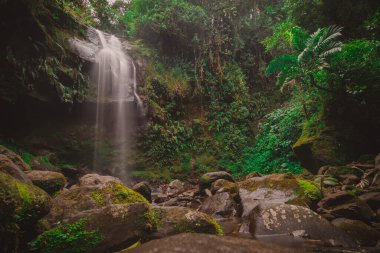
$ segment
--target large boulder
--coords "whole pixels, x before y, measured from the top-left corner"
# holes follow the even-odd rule
[[[148,204],[144,203],[133,203],[131,204],[113,204],[97,209],[93,209],[80,212],[66,221],[63,226],[59,226],[45,232],[41,235],[33,242],[34,250],[38,250],[44,252],[50,252],[49,249],[54,249],[54,252],[76,252],[81,246],[84,250],[78,252],[107,253],[116,251],[132,245],[143,238],[155,229],[155,224],[154,215]],[[77,226],[83,222],[84,223],[80,230],[75,234],[71,234],[67,231],[69,227]],[[56,231],[60,231],[63,236],[55,238]]]
[[[357,220],[352,220],[343,218],[339,218],[332,221],[332,224],[349,235],[353,240],[361,246],[376,246],[380,241],[380,233],[368,225],[361,221]]]
[[[4,155],[1,155],[0,153],[0,172],[6,173],[7,174],[18,180],[29,183],[31,183],[31,182],[23,170],[18,167],[11,159]]]
[[[342,147],[344,147],[339,141],[338,135],[337,131],[327,128],[323,129],[313,129],[316,127],[311,125],[306,124],[302,132],[301,136],[293,146],[293,150],[301,164],[304,167],[312,173],[316,175],[320,167],[329,164],[344,164],[347,159],[345,155],[346,154]]]
[[[228,181],[234,182],[233,178],[232,177],[228,172],[222,171],[219,171],[215,172],[210,172],[205,174],[201,176],[199,183],[199,187],[201,191],[202,191],[207,188],[209,188],[212,184],[214,182],[219,179],[224,179]]]
[[[160,238],[165,237],[171,235],[182,233],[204,233],[222,235],[223,231],[219,224],[211,217],[207,214],[183,207],[173,206],[175,207],[155,207],[154,209],[158,223],[157,232],[152,235],[152,238]]]
[[[90,252],[111,252],[122,249],[145,237],[155,229],[157,222],[156,217],[147,200],[140,194],[124,186],[121,181],[117,178],[109,176],[102,176],[95,174],[84,175],[80,180],[78,184],[73,186],[69,189],[63,191],[54,198],[51,212],[44,218],[44,223],[47,234],[57,228],[56,224],[62,224],[65,226],[71,226],[82,219],[86,221],[84,228],[87,234],[93,231],[98,232],[101,238],[97,244],[92,247]],[[68,252],[74,249],[76,245],[60,243],[58,247],[62,247]],[[40,243],[36,243],[38,250],[45,250],[51,246],[51,244],[44,244],[41,238]],[[76,243],[81,245],[81,239],[77,239]],[[86,239],[82,238],[84,244]]]
[[[289,248],[277,246],[273,243],[269,244],[253,240],[234,237],[223,236],[223,237],[213,235],[199,234],[182,234],[152,241],[133,249],[120,252],[121,253],[190,253],[255,253],[299,253],[304,251],[293,248]]]
[[[22,171],[26,172],[31,170],[30,166],[26,163],[24,161],[21,157],[14,152],[1,145],[0,146],[0,154],[7,156],[8,158],[12,160],[12,162],[18,166]]]
[[[27,177],[31,180],[33,184],[39,187],[44,190],[51,195],[53,195],[63,189],[67,182],[65,177],[62,173],[51,171],[40,171],[34,170],[27,173]]]
[[[53,206],[51,211],[47,217],[47,221],[52,224],[56,223],[58,221],[63,221],[71,218],[75,216],[80,212],[94,209],[98,209],[108,205],[115,204],[146,203],[149,203],[143,196],[129,188],[125,187],[119,179],[111,176],[102,176],[95,174],[89,174],[81,177],[79,184],[72,186],[70,189],[63,191],[53,199]]]
[[[261,205],[254,210],[250,216],[249,230],[251,234],[257,237],[264,236],[287,234],[297,235],[302,230],[302,236],[314,240],[318,240],[324,243],[336,246],[352,247],[357,245],[351,241],[352,239],[332,225],[324,218],[307,208],[299,206],[284,204],[268,204],[266,205]]]
[[[37,224],[38,220],[49,212],[51,205],[51,199],[48,194],[34,185],[19,181],[15,179],[7,174],[0,172],[0,244],[3,252],[16,252],[16,249],[20,247],[20,244],[24,243],[23,240],[21,231],[32,231]]]
[[[266,176],[251,178],[241,182],[238,184],[240,188],[239,193],[243,210],[243,217],[248,216],[252,210],[260,204],[271,203],[283,204],[284,203],[300,205],[305,206],[309,206],[320,198],[320,191],[314,183],[307,180],[295,178],[293,175],[285,174],[274,174]]]

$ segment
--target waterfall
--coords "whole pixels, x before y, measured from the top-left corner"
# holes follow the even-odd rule
[[[94,77],[97,87],[97,108],[96,117],[95,140],[94,168],[111,169],[113,173],[120,177],[125,179],[126,175],[128,144],[133,126],[133,114],[131,111],[131,104],[136,103],[138,112],[142,112],[142,102],[137,93],[137,86],[136,67],[132,59],[123,50],[121,41],[116,36],[105,34],[97,29],[99,40],[101,47],[95,56],[95,62]],[[105,163],[102,156],[107,143],[113,143],[113,147],[115,155],[112,168],[101,168]]]

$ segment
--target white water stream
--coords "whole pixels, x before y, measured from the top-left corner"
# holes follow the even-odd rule
[[[136,67],[132,59],[123,50],[121,41],[115,36],[106,34],[97,30],[101,46],[100,50],[95,54],[95,67],[94,76],[97,86],[97,110],[96,121],[95,144],[94,168],[99,168],[103,164],[102,157],[102,153],[104,153],[104,143],[108,141],[115,144],[114,151],[115,155],[114,164],[112,169],[114,173],[121,177],[125,177],[127,162],[128,140],[130,139],[133,116],[130,109],[130,104],[136,103],[138,112],[142,110],[142,102],[137,93],[137,86]],[[113,132],[112,136],[113,140],[107,140],[109,137],[108,132]]]

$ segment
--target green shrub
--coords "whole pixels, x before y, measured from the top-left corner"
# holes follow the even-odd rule
[[[29,244],[31,251],[38,251],[44,253],[54,253],[58,252],[63,253],[78,253],[89,252],[93,249],[103,240],[103,236],[97,231],[87,231],[85,227],[87,222],[84,218],[74,223],[66,225],[61,225],[57,227],[47,231],[40,235],[33,241]]]
[[[260,132],[256,139],[256,145],[253,147],[248,147],[243,150],[243,155],[239,162],[235,163],[230,169],[233,173],[240,174],[247,174],[256,171],[262,174],[266,174],[280,172],[287,172],[298,173],[302,171],[302,167],[296,162],[291,146],[294,144],[301,133],[301,125],[304,118],[300,105],[290,105],[279,109],[274,110],[273,112],[265,116],[264,120],[260,125]]]

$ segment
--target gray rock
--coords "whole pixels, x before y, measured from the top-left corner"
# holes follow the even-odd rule
[[[178,180],[173,180],[175,181],[170,182],[168,186],[167,193],[171,195],[175,195],[181,193],[185,191],[185,185],[182,181]]]
[[[264,243],[253,240],[226,236],[220,237],[220,236],[201,234],[181,234],[146,243],[139,247],[127,251],[123,251],[119,253],[189,253],[265,253],[299,253],[304,251],[294,248],[288,248],[281,246],[277,246],[272,243]]]
[[[110,176],[104,176],[96,174],[87,174],[80,178],[79,185],[81,187],[93,187],[102,188],[107,186],[111,183],[123,184],[121,180],[118,178]]]
[[[326,220],[319,215],[307,208],[299,206],[284,204],[269,204],[260,206],[253,211],[250,217],[249,232],[255,236],[290,234],[298,230],[304,230],[310,239],[319,240],[326,243],[348,247],[353,247],[357,245],[352,242],[351,238],[333,226]]]
[[[380,233],[374,229],[363,222],[358,220],[352,220],[343,218],[339,218],[332,221],[332,224],[349,235],[355,242],[362,246],[376,246],[380,241]]]
[[[204,212],[214,217],[218,217],[219,216],[224,217],[228,217],[235,216],[238,212],[238,207],[236,202],[234,201],[232,196],[227,192],[220,192],[222,193],[217,193],[214,195],[205,199],[200,208],[200,211]]]

